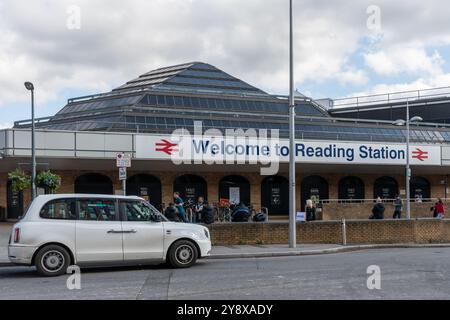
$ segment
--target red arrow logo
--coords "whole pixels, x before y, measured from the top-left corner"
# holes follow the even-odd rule
[[[174,148],[178,146],[178,144],[171,143],[171,142],[165,139],[162,139],[160,143],[156,143],[156,151],[163,152],[169,155],[172,155],[173,151],[174,152],[179,150],[176,148]]]
[[[418,148],[416,148],[415,151],[412,152],[412,158],[417,159],[423,162],[424,160],[429,158],[428,155],[429,153],[422,150]]]

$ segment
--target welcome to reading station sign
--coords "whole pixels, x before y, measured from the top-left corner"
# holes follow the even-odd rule
[[[262,159],[272,161],[289,162],[289,140],[278,140],[251,138],[243,139],[216,138],[181,136],[136,136],[136,158],[141,159],[172,159],[177,158],[187,160],[201,159],[205,161],[210,161],[233,158],[254,162]],[[402,144],[358,143],[327,141],[297,141],[294,150],[297,162],[305,163],[344,164],[375,164],[404,165],[406,161],[406,146]],[[424,145],[411,145],[409,158],[412,165],[441,165],[441,150],[440,146]]]

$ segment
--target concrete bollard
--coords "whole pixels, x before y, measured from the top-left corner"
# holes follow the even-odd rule
[[[346,228],[346,221],[344,217],[341,222],[342,232],[342,245],[345,246],[347,245],[347,241]]]

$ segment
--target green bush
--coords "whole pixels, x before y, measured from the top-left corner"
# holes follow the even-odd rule
[[[12,190],[15,192],[20,192],[31,187],[31,177],[24,172],[24,171],[20,169],[16,169],[8,174],[9,181],[10,179],[12,183]]]
[[[59,175],[51,173],[50,171],[43,171],[39,173],[38,173],[36,177],[36,187],[44,189],[46,194],[53,193],[60,187],[61,183],[61,179]]]

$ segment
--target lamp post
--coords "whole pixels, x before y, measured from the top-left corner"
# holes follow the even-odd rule
[[[410,119],[409,104],[409,99],[407,99],[406,108],[406,121],[402,119],[399,119],[393,122],[393,124],[401,126],[406,125],[406,169],[405,174],[406,180],[405,178],[406,188],[406,215],[407,219],[411,219],[410,210],[410,181],[411,177],[410,160],[410,125],[411,123],[423,121],[422,117],[416,116]]]
[[[290,0],[290,32],[289,36],[290,66],[290,84],[289,107],[289,143],[290,147],[289,158],[289,248],[296,248],[296,199],[295,195],[296,191],[296,185],[295,140],[295,111],[294,88],[293,56],[293,1]]]
[[[32,200],[34,200],[36,196],[36,187],[35,183],[36,175],[36,166],[35,145],[35,131],[34,110],[34,85],[30,82],[25,82],[24,84],[26,89],[30,91],[31,91],[31,105],[32,127],[31,137],[32,169],[32,178],[31,176],[32,184]]]

